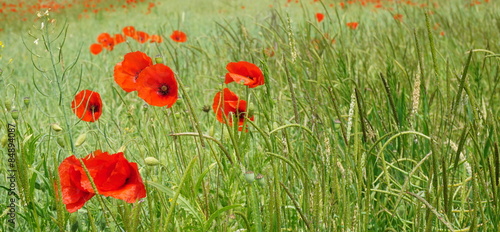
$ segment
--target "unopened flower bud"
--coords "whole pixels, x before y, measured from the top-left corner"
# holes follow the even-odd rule
[[[146,157],[145,160],[146,165],[151,166],[155,166],[161,163],[155,158],[153,157]]]
[[[63,138],[59,137],[56,139],[56,140],[58,144],[61,148],[64,148],[65,147],[65,143]]]
[[[54,123],[52,125],[51,123],[51,127],[54,131],[58,132],[63,130],[58,124]]]
[[[2,147],[6,147],[8,140],[8,135],[6,134],[1,138],[0,143]]]
[[[246,182],[250,184],[254,182],[255,180],[255,175],[253,171],[249,171],[245,172],[245,180],[248,181]]]
[[[211,107],[208,105],[204,105],[202,109],[204,111],[202,112],[208,113],[210,111]]]
[[[121,151],[121,153],[125,152],[126,148],[126,146],[124,145],[120,147],[117,151],[117,153],[120,153]]]
[[[79,135],[76,140],[75,145],[77,147],[81,146],[86,140],[86,133],[82,133],[84,134]]]
[[[7,110],[7,111],[11,111],[12,107],[12,101],[8,99],[8,101],[7,99],[4,103],[4,105]]]

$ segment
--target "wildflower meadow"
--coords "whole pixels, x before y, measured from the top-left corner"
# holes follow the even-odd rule
[[[500,2],[495,0],[294,0],[0,0],[0,231],[363,231],[500,231]]]

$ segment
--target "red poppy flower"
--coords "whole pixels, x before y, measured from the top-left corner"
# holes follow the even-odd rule
[[[148,33],[141,31],[137,31],[134,37],[133,38],[140,43],[144,43],[148,41],[150,37]]]
[[[115,43],[114,39],[110,34],[106,33],[101,33],[98,37],[97,39],[98,43],[99,43],[105,48],[109,50],[113,50]]]
[[[170,38],[176,42],[185,42],[187,41],[187,37],[185,33],[181,31],[175,30],[177,31],[173,31],[173,32],[170,36]]]
[[[169,108],[177,101],[178,95],[178,86],[173,71],[167,66],[163,64],[160,63],[153,65],[146,68],[140,73],[137,82],[137,86],[138,96],[144,100],[149,104],[155,106],[161,106],[159,107],[167,106]]]
[[[95,184],[99,194],[123,200],[129,203],[135,203],[138,199],[146,197],[146,191],[136,163],[131,163],[126,160],[122,152],[110,155],[108,152],[102,152],[98,150],[82,159],[83,160]],[[91,182],[86,179],[82,179],[82,186],[86,189],[92,190]]]
[[[149,66],[153,64],[151,58],[145,54],[139,51],[128,53],[124,56],[124,60],[121,62],[116,64],[114,70],[114,80],[121,88],[127,92],[129,92],[137,90],[137,79],[142,70]]]
[[[134,27],[132,26],[127,26],[122,29],[122,30],[125,36],[132,37],[132,38],[135,37],[136,31]]]
[[[90,50],[92,54],[96,55],[100,53],[101,51],[102,53],[103,48],[101,44],[93,44],[90,46]]]
[[[82,186],[82,178],[85,179],[87,178],[84,171],[79,160],[73,155],[66,158],[60,165],[58,169],[59,174],[61,183],[62,196],[63,202],[66,206],[67,211],[71,213],[76,211],[82,207],[85,203],[87,201],[92,198],[96,194],[92,192],[94,191],[89,191]]]
[[[225,88],[219,92],[215,95],[212,107],[216,115],[217,120],[223,123],[229,122],[229,125],[233,125],[233,115],[238,119],[238,126],[239,124],[238,130],[242,131],[247,112],[246,111],[247,106],[247,102],[238,98],[238,96],[227,88]],[[254,120],[254,116],[250,116],[249,120]]]
[[[135,203],[138,199],[146,197],[146,191],[136,163],[131,163],[127,161],[122,153],[111,154],[97,150],[82,159],[96,187],[99,194],[112,197],[123,200],[129,203]],[[60,165],[58,169],[61,182],[62,198],[66,207],[69,212],[74,212],[81,208],[85,203],[95,195],[94,189],[83,168],[79,159],[72,155],[64,160]]]
[[[230,83],[234,81],[238,83],[242,83],[250,88],[253,88],[264,84],[264,76],[261,70],[254,64],[244,61],[238,62],[232,62],[227,65],[226,69],[230,72],[225,75],[225,82],[226,84]]]
[[[99,93],[88,90],[82,90],[77,94],[71,104],[72,110],[77,116],[79,118],[84,121],[91,122],[98,120],[102,113],[102,102]]]
[[[353,29],[353,30],[357,28],[358,24],[358,22],[349,22],[345,24],[350,28]]]
[[[126,41],[125,37],[121,34],[116,34],[115,33],[114,38],[115,45],[118,44],[122,43]]]
[[[395,20],[402,22],[403,20],[403,15],[401,14],[396,14],[393,16]]]
[[[324,14],[320,13],[316,13],[316,15],[315,15],[318,22],[319,22],[323,21],[324,17]]]
[[[150,43],[155,43],[153,42],[159,43],[163,42],[163,38],[159,35],[151,35],[150,39]]]

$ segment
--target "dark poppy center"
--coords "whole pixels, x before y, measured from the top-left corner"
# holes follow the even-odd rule
[[[90,112],[93,113],[99,112],[99,106],[95,105],[91,105],[90,108]]]
[[[159,88],[158,93],[161,95],[167,95],[169,92],[169,87],[167,85],[163,85]]]
[[[236,111],[235,113],[239,120],[243,120],[245,117],[246,112],[244,111],[236,110]]]

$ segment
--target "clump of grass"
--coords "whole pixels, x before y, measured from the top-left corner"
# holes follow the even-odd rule
[[[441,8],[396,5],[395,11],[404,13],[403,21],[393,20],[393,11],[370,8],[357,4],[331,8],[328,2],[292,4],[286,7],[275,1],[271,9],[264,0],[242,9],[238,1],[225,5],[216,1],[210,6],[199,7],[192,11],[181,5],[159,5],[157,11],[135,21],[139,14],[110,13],[79,21],[69,18],[66,23],[56,14],[57,21],[38,21],[2,41],[5,46],[1,52],[0,99],[0,137],[4,136],[3,128],[7,123],[17,122],[19,204],[16,229],[33,231],[72,230],[230,231],[331,230],[376,231],[498,230],[500,166],[498,147],[499,109],[498,44],[491,38],[498,38],[499,32],[490,27],[477,27],[470,23],[485,24],[498,15],[494,10],[498,3],[470,8],[451,1],[440,2]],[[138,163],[147,187],[148,198],[132,205],[110,198],[89,201],[82,210],[71,214],[66,213],[58,192],[56,168],[64,158],[72,154],[81,157],[96,149],[125,152],[128,159]],[[158,55],[173,69],[183,88],[178,101],[171,109],[147,106],[133,93],[125,93],[113,82],[113,67],[128,52],[136,50]],[[238,132],[238,128],[219,123],[211,110],[214,94],[222,89],[226,63],[241,60],[252,62],[262,69],[266,78],[266,85],[251,89],[235,84],[230,84],[248,103],[256,121],[247,121],[248,132]],[[160,32],[165,39],[174,30],[181,29],[188,34],[188,42],[180,44],[167,39],[161,44],[129,44],[93,57],[87,48],[101,32],[118,30],[129,25]],[[93,88],[101,93],[104,104],[102,117],[94,124],[79,121],[71,112],[70,104],[75,92],[85,88]],[[259,175],[259,181],[244,179],[248,169]],[[319,10],[325,11],[325,19],[318,23],[313,16]],[[86,142],[75,147],[75,138],[86,133]],[[145,157],[156,157],[159,165],[147,166]],[[7,161],[0,161],[0,173],[6,173]],[[360,22],[355,30],[348,28],[345,23]],[[16,120],[12,116],[13,107],[19,114]],[[7,224],[3,223],[0,230],[7,230]],[[24,104],[24,97],[29,97],[30,103]],[[62,130],[53,130],[55,122]],[[161,13],[167,12],[168,20]]]

